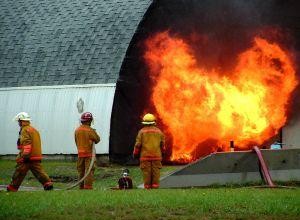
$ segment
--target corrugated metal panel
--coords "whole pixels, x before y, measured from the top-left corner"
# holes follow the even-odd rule
[[[58,86],[40,87],[27,87],[0,89],[0,114],[1,118],[0,129],[0,154],[17,154],[16,144],[19,128],[17,123],[11,120],[18,112],[24,111],[30,113],[32,120],[32,125],[39,130],[42,138],[43,154],[68,154],[77,153],[76,146],[74,140],[74,131],[79,124],[80,113],[78,112],[77,103],[80,98],[84,101],[84,111],[89,111],[93,113],[95,120],[94,127],[101,136],[101,142],[95,146],[98,154],[105,154],[109,153],[109,143],[110,123],[112,107],[115,90],[115,84],[103,84],[99,85]]]

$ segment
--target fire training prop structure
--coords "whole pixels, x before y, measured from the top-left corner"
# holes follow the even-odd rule
[[[126,59],[123,63],[116,89],[111,123],[110,144],[110,158],[123,158],[126,163],[131,154],[136,133],[140,128],[138,123],[146,112],[154,113],[157,117],[157,124],[166,134],[167,151],[164,162],[187,164],[216,152],[231,152],[230,143],[234,143],[234,151],[251,151],[255,145],[261,149],[270,147],[275,141],[280,142],[285,138],[292,140],[287,133],[293,135],[299,125],[299,73],[298,69],[300,45],[298,25],[300,5],[299,1],[225,0],[212,1],[174,0],[161,0],[152,2],[138,28],[126,54]],[[294,139],[287,144],[293,143],[293,148],[297,148]],[[293,122],[298,125],[290,129]]]
[[[242,0],[237,6],[235,1],[220,1],[211,8],[207,2],[198,3],[186,1],[182,8],[170,5],[168,1],[162,0],[159,8],[163,17],[163,10],[172,12],[164,24],[153,24],[160,14],[153,9],[154,15],[145,24],[143,28],[151,30],[142,42],[143,46],[143,61],[146,67],[145,71],[151,83],[149,103],[145,108],[145,112],[150,110],[155,112],[159,119],[158,123],[167,135],[168,151],[165,161],[189,165],[161,179],[161,187],[181,187],[204,186],[215,184],[243,183],[264,180],[269,187],[275,187],[274,181],[300,181],[300,149],[291,149],[267,150],[275,141],[282,142],[282,128],[289,123],[295,108],[295,94],[299,93],[299,80],[296,54],[292,38],[287,37],[294,34],[275,20],[272,13],[266,14],[264,10],[278,7],[279,2],[269,1],[270,5],[261,5],[259,1],[254,1],[252,5]],[[257,21],[247,20],[247,14],[260,16]],[[261,8],[253,7],[257,3]],[[245,15],[240,14],[244,10]]]

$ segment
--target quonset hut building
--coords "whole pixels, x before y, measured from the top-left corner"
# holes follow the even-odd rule
[[[0,1],[0,109],[1,119],[0,132],[1,146],[0,155],[16,153],[16,141],[18,130],[18,125],[12,121],[13,116],[20,111],[27,111],[32,116],[32,124],[38,128],[41,134],[43,146],[43,154],[73,154],[77,152],[74,140],[74,130],[79,124],[80,112],[85,111],[93,112],[95,119],[94,126],[101,135],[101,142],[97,147],[97,154],[106,154],[110,153],[109,146],[110,131],[115,126],[111,126],[111,115],[116,86],[122,64],[126,59],[126,52],[137,30],[138,26],[150,4],[151,0],[132,0],[128,1],[118,0],[56,1],[39,1],[14,0],[12,1]],[[114,147],[111,153],[118,153]],[[130,118],[130,114],[123,117]],[[128,129],[123,131],[128,134]]]
[[[148,104],[151,92],[151,86],[142,59],[143,54],[141,42],[154,32],[166,30],[188,32],[197,30],[200,22],[214,36],[222,36],[222,40],[235,43],[240,30],[261,25],[277,25],[291,29],[294,39],[300,39],[299,7],[298,1],[230,1],[156,0],[99,0],[66,1],[58,0],[48,1],[20,0],[0,1],[0,138],[1,142],[0,155],[16,154],[17,123],[12,122],[13,115],[21,111],[29,112],[33,120],[33,124],[41,133],[43,145],[43,154],[76,154],[73,132],[79,123],[80,112],[91,111],[95,117],[94,126],[101,135],[102,142],[97,146],[97,153],[109,155],[112,160],[123,162],[129,159],[138,129],[140,118]],[[297,115],[293,115],[291,122],[283,131],[282,139],[287,146],[296,147],[299,140],[298,130],[300,125]],[[299,63],[300,40],[295,42],[296,54],[296,62]],[[300,97],[296,91],[295,97]],[[236,31],[227,31],[232,28]]]

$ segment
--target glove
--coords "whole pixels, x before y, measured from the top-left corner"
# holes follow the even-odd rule
[[[139,158],[139,154],[135,154],[133,153],[132,155],[133,159],[138,159]]]
[[[133,157],[134,159],[138,159],[140,156],[140,149],[135,147],[133,153]]]

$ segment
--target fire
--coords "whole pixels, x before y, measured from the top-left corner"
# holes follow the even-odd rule
[[[256,145],[260,145],[278,133],[279,129],[285,125],[287,119],[286,110],[290,95],[297,85],[294,66],[289,54],[276,44],[259,37],[253,38],[253,46],[239,55],[236,66],[232,72],[225,74],[216,70],[208,70],[198,65],[191,48],[184,40],[177,37],[173,37],[167,32],[162,32],[146,40],[146,51],[144,57],[149,67],[149,73],[154,83],[152,98],[153,103],[162,122],[166,125],[173,142],[171,160],[189,162],[217,150],[229,151],[229,141],[234,140],[235,146],[245,150],[249,149]]]

